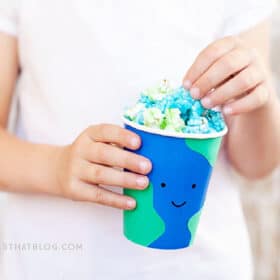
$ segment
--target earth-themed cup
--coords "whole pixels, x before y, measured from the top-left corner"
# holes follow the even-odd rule
[[[158,129],[153,129],[133,123],[126,119],[123,119],[126,129],[134,132],[140,136],[142,140],[142,146],[135,152],[150,159],[153,165],[152,171],[148,175],[150,182],[149,186],[144,190],[140,190],[124,189],[124,194],[133,197],[137,203],[135,210],[124,210],[123,228],[125,237],[133,242],[147,247],[161,249],[176,249],[188,247],[193,243],[197,227],[206,195],[209,181],[214,163],[215,163],[220,146],[222,138],[227,132],[227,128],[220,132],[209,134],[194,134],[174,133],[165,131]]]

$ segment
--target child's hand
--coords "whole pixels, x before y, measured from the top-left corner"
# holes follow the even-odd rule
[[[150,172],[152,166],[150,160],[123,149],[119,147],[124,147],[135,150],[140,146],[141,141],[138,135],[115,125],[103,124],[101,125],[92,126],[87,129],[77,138],[73,144],[63,147],[58,159],[57,182],[58,180],[59,195],[75,200],[94,202],[123,209],[131,209],[135,207],[135,203],[134,199],[103,189],[99,184],[124,187],[124,188],[143,189],[147,187],[149,183],[148,178],[144,175]],[[126,172],[113,167],[125,168],[136,173]]]
[[[254,49],[250,49],[246,48],[240,39],[235,37],[226,37],[211,44],[201,52],[187,73],[184,78],[183,85],[188,89],[190,88],[191,95],[196,99],[200,99],[204,107],[209,108],[219,105],[224,105],[223,110],[225,114],[238,114],[248,112],[263,106],[267,102],[269,94],[263,63],[261,58]]]

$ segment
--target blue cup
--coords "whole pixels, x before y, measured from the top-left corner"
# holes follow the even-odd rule
[[[124,119],[125,124],[125,128],[139,135],[142,140],[142,144],[140,148],[134,152],[150,159],[153,165],[153,169],[148,175],[150,183],[147,189],[143,190],[138,190],[124,189],[124,194],[133,197],[137,203],[135,210],[124,210],[124,235],[131,241],[140,245],[152,248],[163,249],[176,249],[188,247],[193,243],[199,220],[205,199],[212,170],[217,157],[223,135],[228,131],[226,127],[222,132],[210,134],[188,134],[167,132],[162,130],[149,128],[136,124]]]

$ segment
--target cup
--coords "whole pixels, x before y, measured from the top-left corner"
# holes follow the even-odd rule
[[[227,128],[220,132],[208,134],[191,134],[171,132],[158,129],[154,129],[136,124],[124,118],[125,128],[139,135],[142,140],[142,145],[135,153],[141,155],[150,159],[153,165],[152,171],[148,175],[150,182],[149,186],[144,190],[140,190],[124,189],[124,194],[133,197],[137,203],[135,210],[125,210],[123,217],[123,229],[125,237],[133,242],[146,247],[161,249],[178,249],[188,247],[193,243],[201,213],[204,203],[212,170],[220,147],[222,138],[227,132]]]

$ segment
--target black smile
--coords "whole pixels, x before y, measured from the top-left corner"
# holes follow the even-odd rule
[[[185,205],[186,203],[186,201],[185,201],[180,204],[176,204],[173,200],[172,203],[171,201],[172,205],[178,208],[179,208]]]

